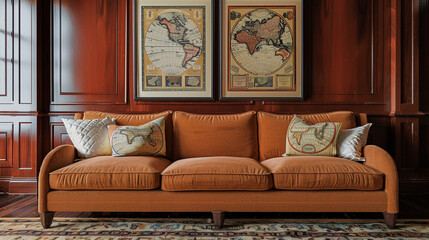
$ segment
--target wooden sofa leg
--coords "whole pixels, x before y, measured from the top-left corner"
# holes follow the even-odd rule
[[[214,222],[217,227],[222,228],[223,226],[224,221],[225,213],[224,211],[212,211],[213,218]]]
[[[44,213],[40,213],[40,217],[43,228],[46,229],[50,227],[52,223],[54,216],[55,212],[42,212]]]
[[[391,229],[395,228],[396,223],[396,219],[397,215],[398,214],[394,213],[383,212],[384,217],[387,227]]]

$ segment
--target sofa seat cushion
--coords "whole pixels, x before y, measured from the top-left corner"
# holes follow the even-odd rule
[[[273,175],[274,187],[278,189],[293,190],[379,190],[383,188],[384,174],[377,170],[371,168],[359,163],[344,159],[335,157],[313,156],[293,156],[274,158],[261,162],[265,167],[270,170]]]
[[[158,157],[138,156],[123,157],[101,156],[83,160],[59,169],[50,173],[49,178],[50,188],[58,190],[144,190],[160,188],[160,174],[171,162],[166,159]]]
[[[233,157],[201,157],[199,158],[192,158],[179,160],[173,163],[162,172],[162,189],[168,191],[181,191],[204,190],[266,190],[272,188],[272,177],[269,171],[262,166],[259,162],[251,158]]]

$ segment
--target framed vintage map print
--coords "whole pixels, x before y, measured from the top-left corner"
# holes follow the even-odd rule
[[[221,0],[220,11],[222,15],[221,20],[222,31],[221,46],[222,74],[220,88],[221,100],[303,100],[303,75],[302,71],[303,59],[303,52],[302,48],[303,38],[302,32],[303,24],[303,0]]]
[[[197,100],[206,101],[213,100],[213,17],[214,8],[212,0],[135,0],[135,38],[136,42],[135,65],[135,100],[154,101],[193,101]]]

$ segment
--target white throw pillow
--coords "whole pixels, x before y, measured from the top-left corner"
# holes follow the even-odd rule
[[[111,155],[112,153],[111,147],[109,142],[109,138],[107,126],[115,124],[115,119],[111,119],[108,115],[106,118],[102,119],[84,120],[62,119],[66,128],[68,134],[71,140],[78,152],[79,156],[83,158],[87,158],[96,156]]]
[[[340,130],[337,141],[337,156],[355,161],[365,161],[365,157],[362,157],[362,151],[361,153],[362,148],[366,145],[368,135],[370,127],[371,127],[372,123],[368,123],[368,124],[358,127],[350,129]]]

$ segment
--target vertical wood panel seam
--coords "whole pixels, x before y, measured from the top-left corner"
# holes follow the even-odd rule
[[[414,39],[415,31],[414,27],[415,23],[414,18],[415,17],[414,6],[416,0],[410,0],[412,1],[411,8],[411,104],[413,104],[415,103],[414,98],[414,80],[415,82],[414,75],[414,69],[415,65],[414,56],[415,58],[414,49]]]
[[[19,135],[18,154],[18,169],[21,170],[30,170],[33,168],[25,168],[21,167],[21,161],[22,157],[21,148],[22,144],[21,144],[22,128],[20,127],[24,124],[30,124],[30,125],[32,129],[33,125],[32,122],[19,122],[19,126],[18,131]],[[28,146],[30,152],[31,154],[31,145],[32,139],[31,140],[32,135],[30,130],[30,134],[28,134],[28,140],[26,141],[29,141]],[[31,159],[31,155],[30,153],[30,159]],[[30,162],[31,164],[31,161]]]
[[[21,59],[21,38],[22,40],[21,31],[21,10],[22,12],[21,5],[21,0],[17,0],[18,2],[18,44],[18,90],[17,88],[18,103],[21,104],[21,98],[22,80],[21,75],[22,67],[21,69],[22,64]]]
[[[372,0],[371,3],[371,85],[371,89],[370,91],[371,95],[374,95],[374,42],[374,30],[374,9],[375,5],[374,4],[374,0]]]
[[[1,122],[1,124],[10,124],[9,135],[7,131],[0,133],[4,133],[6,134],[5,151],[5,158],[3,162],[9,165],[6,166],[2,166],[1,168],[11,168],[13,165],[13,142],[14,138],[13,137],[14,127],[14,123],[12,122]],[[10,142],[11,144],[9,146],[8,137],[10,137]],[[12,151],[9,151],[10,150]]]
[[[62,0],[59,0],[58,9],[58,34],[59,32],[58,43],[59,47],[58,50],[59,54],[58,58],[59,74],[58,79],[60,84],[59,85],[58,93],[61,93],[62,85],[62,50],[61,52],[62,46]]]
[[[119,79],[118,64],[118,58],[120,57],[118,53],[118,36],[119,32],[118,30],[119,12],[119,2],[120,1],[116,0],[116,16],[117,14],[115,21],[115,51],[116,55],[115,60],[115,72],[116,70],[115,79],[115,93],[117,96],[118,92],[118,83]]]
[[[1,96],[7,96],[7,61],[8,61],[7,48],[8,44],[7,43],[7,22],[8,24],[7,18],[8,14],[7,9],[7,0],[5,0],[4,12],[5,22],[5,32],[4,36],[5,46],[4,52],[5,50],[5,57],[4,64],[5,64],[4,68],[5,74],[4,78],[5,82],[5,93],[0,95]]]
[[[14,79],[15,73],[15,63],[14,65],[15,59],[15,50],[14,52],[15,46],[15,4],[12,3],[12,0],[11,0],[12,12],[12,29],[11,33],[12,33],[11,37],[12,39],[11,44],[12,42],[12,52],[11,50],[12,55],[11,59],[12,63],[11,65],[12,69],[11,74],[12,75],[11,82],[12,87],[11,91],[12,97],[11,99],[13,103],[15,100],[15,83]]]
[[[5,144],[4,149],[5,147],[5,153],[4,151],[5,156],[4,158],[0,158],[0,162],[1,160],[2,162],[7,161],[7,153],[8,155],[7,146],[7,141],[8,137],[7,134],[8,136],[7,132],[4,132],[0,131],[0,135],[4,135],[6,136],[5,139]]]

